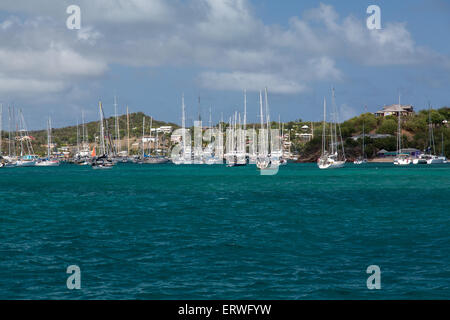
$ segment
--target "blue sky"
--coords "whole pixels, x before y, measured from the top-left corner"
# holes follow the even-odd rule
[[[107,114],[113,114],[113,96],[117,94],[121,113],[125,113],[125,104],[133,111],[143,111],[157,119],[180,123],[180,94],[185,93],[189,121],[197,115],[199,95],[204,119],[208,118],[209,107],[213,109],[213,120],[218,121],[223,113],[225,120],[235,111],[243,109],[243,90],[248,89],[248,121],[257,121],[258,90],[268,86],[272,119],[292,120],[296,119],[317,120],[321,118],[323,96],[329,97],[332,85],[336,88],[337,102],[342,118],[349,118],[363,111],[365,104],[372,113],[386,104],[396,103],[400,91],[403,103],[413,104],[418,109],[425,108],[429,99],[434,107],[450,105],[448,90],[450,80],[450,2],[445,0],[375,1],[322,1],[178,0],[95,0],[61,1],[37,0],[38,5],[30,6],[28,1],[5,1],[0,4],[0,102],[22,108],[30,128],[43,128],[49,115],[53,118],[54,127],[59,127],[75,123],[84,109],[88,120],[97,120],[97,102],[102,99]],[[65,11],[69,4],[80,5],[82,18],[81,30],[68,30],[65,25],[68,16]],[[382,30],[367,30],[366,25],[366,8],[373,4],[380,6]]]

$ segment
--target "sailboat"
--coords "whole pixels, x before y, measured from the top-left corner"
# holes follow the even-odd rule
[[[78,120],[77,123],[77,150],[78,150],[74,157],[74,163],[82,166],[89,165],[91,160],[89,143],[88,140],[88,130],[85,121],[84,111],[82,109],[81,114],[82,118],[81,131],[81,144],[80,146],[79,137],[79,131]]]
[[[36,166],[46,167],[50,167],[59,166],[60,164],[59,160],[51,158],[51,149],[52,145],[51,134],[51,119],[49,118],[47,122],[47,158],[41,160],[36,163]]]
[[[246,150],[245,137],[245,133],[242,127],[240,114],[235,112],[233,122],[230,117],[230,127],[228,131],[227,138],[228,145],[227,146],[226,162],[228,167],[247,166]]]
[[[431,105],[429,105],[428,129],[429,137],[428,146],[426,149],[426,153],[422,154],[417,158],[413,160],[413,164],[439,164],[446,163],[447,160],[443,153],[439,156],[435,155],[436,152],[434,135],[432,122],[431,121]],[[442,151],[443,149],[443,141],[442,142]],[[442,140],[443,140],[443,136],[442,135]]]
[[[344,167],[346,162],[345,153],[343,142],[340,130],[340,126],[341,125],[337,126],[337,109],[334,102],[334,87],[332,93],[333,102],[334,114],[333,120],[330,124],[330,151],[327,150],[326,145],[326,98],[324,98],[324,117],[323,122],[322,145],[322,150],[320,158],[318,160],[318,167],[321,169],[327,169],[340,168]],[[339,127],[339,135],[340,141],[338,141],[338,135],[337,130]]]
[[[93,157],[91,165],[93,169],[111,169],[114,165],[113,161],[109,157],[109,150],[107,150],[107,144],[109,149],[111,143],[110,134],[109,136],[108,126],[106,126],[106,134],[105,131],[104,114],[101,101],[99,103],[100,127],[100,154],[102,155]],[[109,141],[105,141],[105,137],[107,137]]]
[[[21,109],[19,112],[19,120],[21,129],[19,130],[20,134],[20,156],[16,163],[16,167],[28,167],[35,166],[37,157],[35,156],[31,141],[31,138],[28,133],[22,111]]]
[[[138,163],[143,164],[163,164],[168,163],[169,160],[164,157],[160,156],[154,156],[150,153],[152,153],[151,147],[152,137],[152,125],[153,119],[154,118],[150,117],[150,127],[149,131],[148,148],[148,154],[149,155],[145,154],[144,141],[144,136],[143,139],[143,152],[141,161]],[[156,154],[157,152],[158,134],[156,129],[155,132],[156,136],[153,141],[156,150]],[[143,127],[145,127],[145,116],[143,119]],[[143,132],[144,134],[144,129]]]
[[[359,165],[366,163],[367,163],[367,159],[365,153],[365,120],[363,117],[363,123],[362,140],[362,156],[358,157],[354,162],[354,164]]]

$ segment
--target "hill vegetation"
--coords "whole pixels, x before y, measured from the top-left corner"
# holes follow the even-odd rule
[[[366,113],[341,123],[341,130],[347,157],[350,160],[359,156],[362,154],[362,138],[355,141],[352,137],[362,134],[364,123],[366,134],[387,134],[392,136],[378,139],[365,138],[365,153],[368,158],[372,158],[376,157],[377,152],[383,149],[390,151],[396,151],[397,145],[397,132],[398,120],[396,116],[378,117],[370,113]],[[450,155],[450,130],[444,121],[450,119],[450,107],[444,107],[437,110],[422,110],[410,116],[402,118],[402,148],[415,148],[421,150],[425,150],[429,145],[429,129],[428,122],[430,116],[435,140],[435,154],[442,154],[442,146],[445,154],[449,159]],[[316,161],[321,151],[322,127],[322,123],[314,123],[314,139],[306,143],[302,143],[291,134],[291,138],[294,145],[293,149],[299,153],[303,161]],[[304,125],[311,125],[307,122],[292,123],[289,129],[294,127],[298,128]],[[443,146],[441,145],[442,136],[444,141]],[[298,130],[293,130],[293,132],[298,132]]]

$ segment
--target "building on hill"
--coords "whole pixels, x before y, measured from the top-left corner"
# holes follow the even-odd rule
[[[413,157],[417,157],[421,155],[422,153],[423,152],[419,150],[414,148],[404,148],[400,150],[401,155],[402,154],[406,154]],[[386,157],[393,157],[397,156],[397,151],[387,151],[384,149],[381,150],[377,152],[377,157],[385,158]]]
[[[404,105],[395,104],[388,106],[384,106],[382,110],[375,112],[375,116],[382,117],[384,117],[392,115],[397,116],[401,113],[401,116],[408,116],[412,114],[414,114],[414,107],[411,105]]]

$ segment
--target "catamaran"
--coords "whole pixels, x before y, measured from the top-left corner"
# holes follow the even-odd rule
[[[337,109],[334,102],[334,96],[335,98],[334,87],[332,92],[333,102],[333,120],[330,124],[330,138],[329,151],[327,150],[326,145],[326,126],[326,98],[324,98],[324,113],[322,139],[322,150],[321,155],[317,162],[320,169],[327,169],[340,168],[344,167],[346,162],[345,153],[341,132],[340,125],[337,125],[338,120],[337,115]],[[338,139],[338,128],[339,130],[339,142]]]
[[[47,122],[47,158],[41,160],[37,162],[36,161],[36,166],[46,167],[50,167],[59,166],[60,164],[59,160],[51,158],[52,139],[51,138],[51,119],[49,118]]]
[[[428,133],[429,137],[428,142],[428,146],[426,149],[426,153],[422,154],[417,158],[413,160],[413,164],[442,164],[447,162],[447,160],[443,153],[439,156],[435,155],[436,152],[434,135],[432,122],[431,121],[431,105],[429,106],[428,129]],[[442,136],[442,152],[443,150],[443,134]]]

